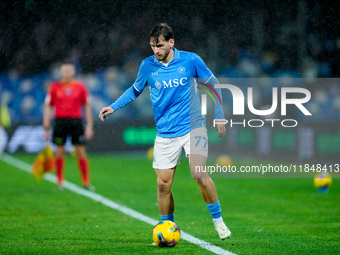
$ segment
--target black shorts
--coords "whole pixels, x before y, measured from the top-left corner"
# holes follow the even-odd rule
[[[84,127],[81,119],[69,118],[56,118],[54,122],[53,131],[53,142],[57,145],[64,145],[68,136],[71,136],[73,145],[81,145],[85,144],[84,129]]]

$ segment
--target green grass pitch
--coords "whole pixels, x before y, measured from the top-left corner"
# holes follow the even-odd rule
[[[328,193],[320,194],[313,188],[313,179],[282,179],[276,178],[258,179],[240,179],[214,178],[222,208],[222,214],[227,225],[232,231],[232,237],[224,241],[219,240],[211,222],[211,217],[200,195],[197,185],[189,174],[187,161],[183,159],[176,172],[173,190],[176,204],[175,221],[182,230],[196,237],[237,254],[340,254],[340,179],[333,179],[333,184]],[[182,239],[175,248],[159,248],[151,246],[152,238],[152,226],[67,190],[59,193],[53,184],[44,180],[37,184],[33,176],[5,163],[0,160],[0,254],[213,254]],[[118,203],[123,204],[152,218],[159,219],[156,192],[156,177],[150,162],[142,157],[91,154],[89,157],[92,183],[96,188],[96,192]],[[80,178],[75,159],[69,155],[66,160],[65,179],[79,185]],[[13,156],[32,165],[36,155],[28,154],[17,154]],[[236,160],[234,164],[242,164]]]

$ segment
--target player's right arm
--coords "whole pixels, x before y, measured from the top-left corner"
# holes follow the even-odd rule
[[[49,138],[50,129],[51,125],[52,110],[53,98],[53,90],[52,86],[50,87],[45,99],[44,111],[43,118],[44,136],[45,140],[48,140]]]
[[[147,84],[147,81],[145,73],[145,65],[143,61],[140,67],[138,76],[134,84],[121,95],[114,103],[109,106],[105,107],[102,108],[99,114],[99,117],[103,122],[106,117],[106,115],[109,115],[113,113],[119,109],[123,107],[137,98],[142,92],[144,88]]]
[[[51,105],[49,105],[45,104],[44,113],[43,121],[44,133],[44,139],[47,140],[49,139],[50,127],[51,117],[52,113],[52,109]]]
[[[103,122],[106,117],[106,115],[109,115],[126,105],[136,99],[142,92],[137,90],[135,87],[135,85],[133,85],[122,94],[114,103],[107,107],[102,108],[102,109],[99,114],[99,117]]]

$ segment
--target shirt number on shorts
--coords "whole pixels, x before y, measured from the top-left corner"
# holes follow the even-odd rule
[[[205,138],[207,137],[197,136],[193,138],[197,139],[197,141],[195,145],[196,148],[202,139],[203,137],[204,144],[203,148],[206,148],[207,142],[207,138]]]

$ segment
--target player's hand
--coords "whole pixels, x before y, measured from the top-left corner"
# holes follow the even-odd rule
[[[50,134],[50,130],[49,129],[45,129],[44,132],[44,138],[47,142],[48,141]]]
[[[115,111],[110,107],[103,107],[99,114],[99,118],[103,121],[107,118],[106,115],[109,115],[113,113]]]
[[[93,131],[92,127],[86,127],[85,130],[85,138],[87,141],[92,139],[94,131],[93,133]]]
[[[226,123],[222,124],[218,124],[216,123],[215,125],[217,133],[218,133],[218,137],[222,138],[226,133]]]

